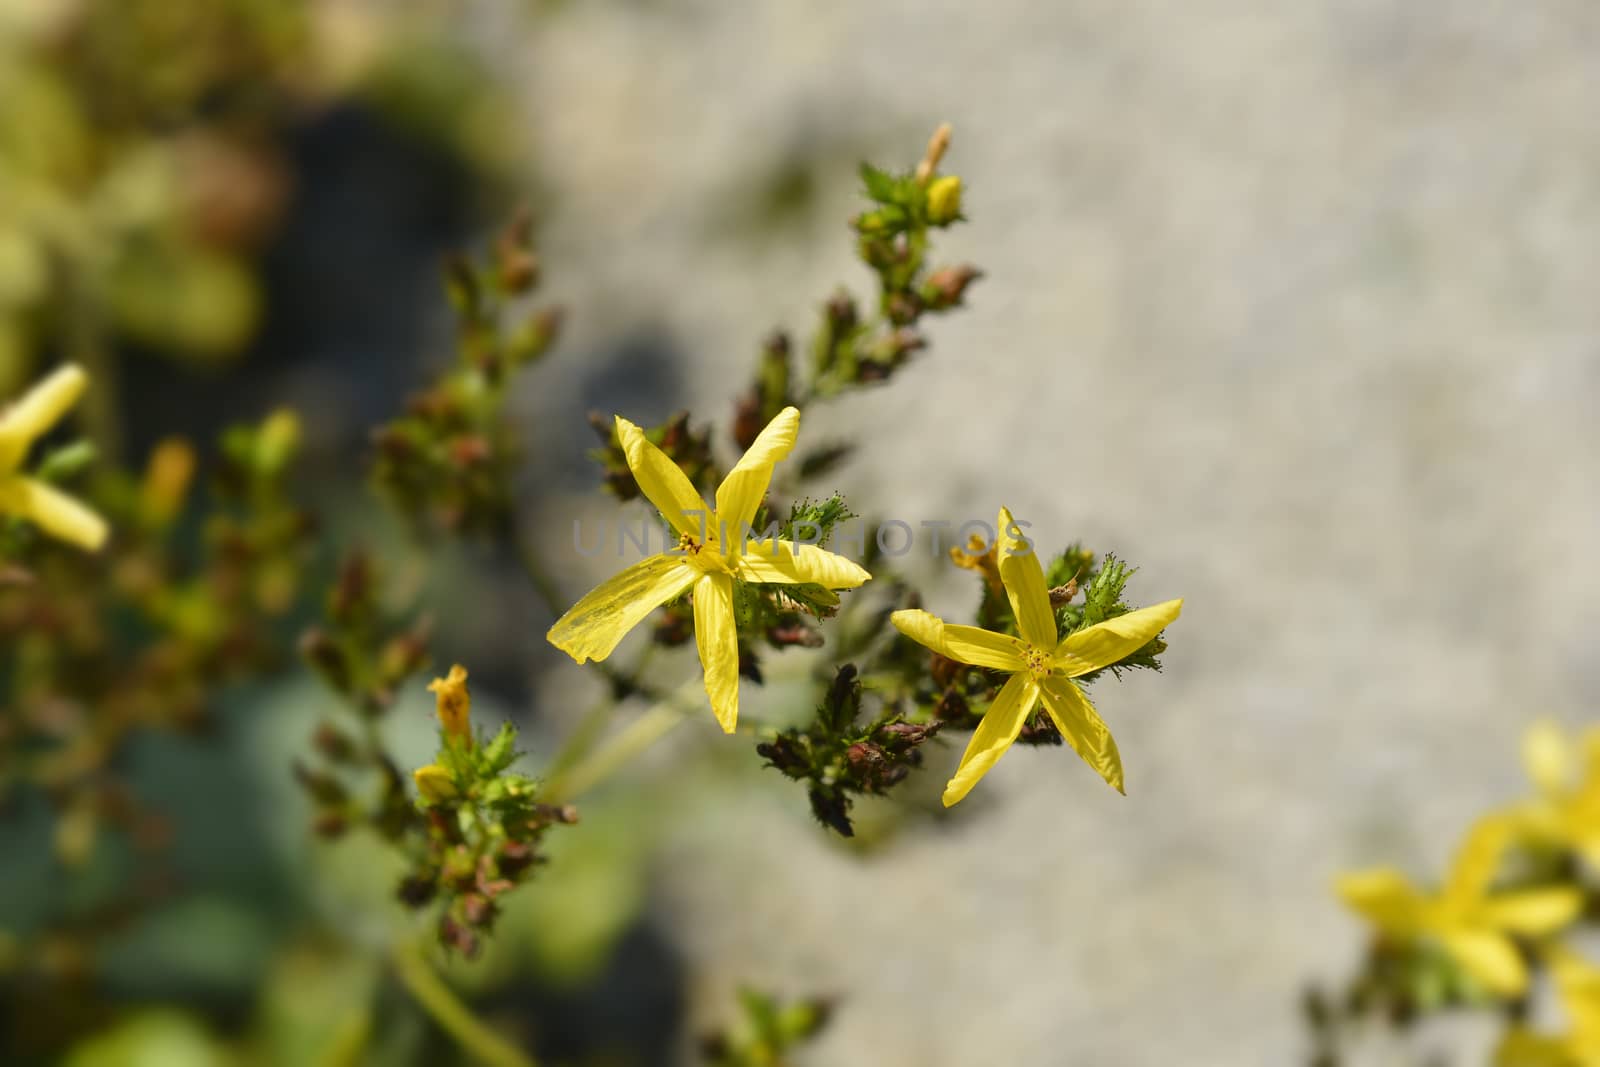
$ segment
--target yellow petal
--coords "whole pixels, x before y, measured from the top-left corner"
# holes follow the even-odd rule
[[[858,587],[871,578],[870,574],[852,561],[814,545],[799,544],[782,540],[751,540],[746,543],[743,555],[734,562],[740,579],[748,582],[782,584],[817,584],[829,589],[849,589]]]
[[[1570,886],[1518,891],[1497,895],[1485,902],[1479,915],[1487,925],[1527,937],[1541,937],[1555,932],[1569,925],[1583,909],[1583,898],[1580,892]]]
[[[1552,793],[1564,791],[1571,786],[1575,767],[1573,747],[1562,727],[1547,719],[1541,719],[1533,724],[1523,735],[1521,753],[1525,770],[1530,780],[1541,792]]]
[[[713,537],[708,507],[687,476],[666,454],[648,440],[643,430],[620,416],[616,416],[616,429],[629,467],[641,491],[676,530],[700,541]]]
[[[550,628],[546,638],[578,662],[605,659],[628,632],[657,607],[688,589],[698,572],[682,558],[662,554],[651,557],[629,567],[597,587],[577,603]]]
[[[1595,1052],[1600,1052],[1600,970],[1569,949],[1559,945],[1552,945],[1545,950],[1564,1009],[1575,1035],[1593,1046]]]
[[[928,612],[920,610],[900,610],[891,614],[891,622],[904,635],[947,658],[977,666],[1015,672],[1025,670],[1022,643],[1015,638],[969,626],[949,624]]]
[[[1019,631],[1026,642],[1047,650],[1056,644],[1058,633],[1038,553],[1022,536],[1011,513],[1006,508],[1000,508],[997,525],[997,559],[999,572],[1018,623]]]
[[[1457,929],[1439,932],[1438,941],[1456,962],[1490,992],[1503,997],[1517,997],[1526,990],[1528,979],[1527,969],[1517,949],[1505,935],[1489,931]]]
[[[696,641],[704,672],[705,687],[715,716],[726,733],[733,733],[737,723],[739,653],[734,613],[732,579],[727,574],[712,573],[701,576],[695,585],[693,598]]]
[[[1180,614],[1183,600],[1177,599],[1136,610],[1071,634],[1056,647],[1055,656],[1056,667],[1070,677],[1082,675],[1116,662],[1145,645]]]
[[[1480,819],[1470,830],[1455,857],[1442,894],[1447,905],[1459,909],[1469,909],[1483,899],[1497,875],[1501,859],[1513,839],[1514,825],[1512,818],[1503,813],[1496,813]]]
[[[1087,697],[1075,683],[1064,677],[1052,674],[1039,682],[1045,708],[1061,734],[1083,760],[1099,773],[1106,782],[1120,793],[1125,793],[1123,769],[1118,749],[1112,734]]]
[[[23,477],[9,477],[0,482],[0,510],[29,520],[50,536],[90,551],[96,551],[103,545],[108,535],[108,525],[95,512],[68,495],[43,482]]]
[[[1507,1031],[1496,1048],[1493,1061],[1494,1067],[1579,1067],[1583,1061],[1575,1057],[1569,1049],[1569,1042],[1563,1039],[1539,1035],[1520,1026],[1515,1026]]]
[[[799,428],[799,410],[787,406],[768,424],[719,486],[716,495],[716,514],[719,525],[726,531],[727,543],[725,553],[731,557],[744,545],[746,532],[768,488],[775,464],[785,458],[793,448]]]
[[[1336,892],[1346,905],[1385,932],[1397,936],[1406,936],[1416,932],[1420,923],[1423,907],[1422,897],[1401,872],[1386,867],[1341,875],[1335,881]]]
[[[90,381],[82,368],[73,363],[58,368],[7,409],[0,416],[0,470],[15,470],[32,442],[52,428],[81,396]]]
[[[962,758],[956,773],[947,784],[942,799],[944,807],[953,806],[966,796],[982,777],[992,768],[1011,746],[1038,699],[1038,688],[1030,674],[1014,674],[1000,690],[977,728]]]

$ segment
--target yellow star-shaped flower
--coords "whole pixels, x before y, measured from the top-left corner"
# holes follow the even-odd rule
[[[62,366],[0,414],[0,511],[25,518],[53,537],[91,551],[101,548],[108,534],[106,523],[90,509],[52,486],[21,473],[21,467],[32,444],[58,422],[88,386],[88,375],[77,365]]]
[[[1423,893],[1394,869],[1383,868],[1340,876],[1335,889],[1348,906],[1369,921],[1384,935],[1402,942],[1426,940],[1436,944],[1489,992],[1504,997],[1520,996],[1528,985],[1528,973],[1512,936],[1540,937],[1552,934],[1576,919],[1584,902],[1577,889],[1562,886],[1490,893],[1503,853],[1515,838],[1515,824],[1504,816],[1489,816],[1474,827],[1459,852],[1444,886],[1436,893]]]
[[[1125,793],[1122,764],[1113,736],[1085,694],[1071,679],[1111,665],[1145,645],[1179,615],[1183,601],[1177,599],[1125,614],[1060,638],[1040,561],[1005,508],[999,512],[996,559],[999,574],[1017,620],[1021,638],[969,626],[948,624],[924,610],[897,610],[890,618],[900,632],[949,659],[1012,673],[987,710],[942,797],[946,807],[959,802],[1010,747],[1040,699],[1062,736],[1113,788]]]
[[[831,590],[856,588],[871,576],[855,563],[818,547],[776,538],[750,539],[750,525],[770,483],[774,466],[791,452],[799,430],[799,410],[788,406],[770,422],[716,490],[714,508],[709,509],[686,475],[632,423],[617,416],[617,430],[628,464],[642,492],[680,535],[678,547],[625,569],[580,600],[549,629],[548,640],[580,662],[605,659],[628,632],[657,607],[692,589],[696,638],[710,704],[725,732],[734,732],[737,718],[739,653],[734,614],[734,583],[815,584]]]
[[[1533,842],[1570,849],[1580,854],[1591,867],[1600,872],[1600,729],[1591,728],[1575,739],[1550,720],[1535,723],[1524,736],[1521,755],[1529,777],[1538,791],[1538,796],[1511,809],[1519,829]]]

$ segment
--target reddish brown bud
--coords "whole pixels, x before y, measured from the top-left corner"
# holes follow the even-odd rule
[[[932,273],[925,281],[921,291],[922,298],[929,310],[941,311],[960,305],[967,289],[973,282],[983,277],[982,272],[970,265],[944,267]]]

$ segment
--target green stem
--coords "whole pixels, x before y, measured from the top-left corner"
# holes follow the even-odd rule
[[[554,804],[568,802],[604,781],[684,721],[686,709],[681,706],[700,686],[697,680],[683,686],[668,699],[656,704],[616,734],[610,743],[576,764],[554,774],[545,782],[540,795],[541,801]]]
[[[508,1041],[477,1017],[428,963],[418,945],[403,941],[394,947],[392,957],[396,975],[426,1013],[467,1052],[480,1062],[491,1067],[537,1067],[537,1061]]]
[[[96,301],[85,282],[80,280],[72,284],[69,297],[67,322],[64,326],[63,347],[69,359],[81,365],[95,385],[85,396],[80,410],[83,422],[102,459],[113,464],[120,459],[122,451],[122,430],[118,408],[119,393],[118,368],[107,341]]]

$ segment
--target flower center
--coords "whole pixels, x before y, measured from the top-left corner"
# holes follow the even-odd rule
[[[1036,679],[1041,679],[1050,673],[1053,667],[1051,655],[1049,651],[1030,645],[1026,647],[1023,657],[1026,668]]]
[[[701,542],[689,534],[680,534],[677,551],[685,556],[691,564],[706,573],[714,572],[731,573],[730,567],[714,542]]]

